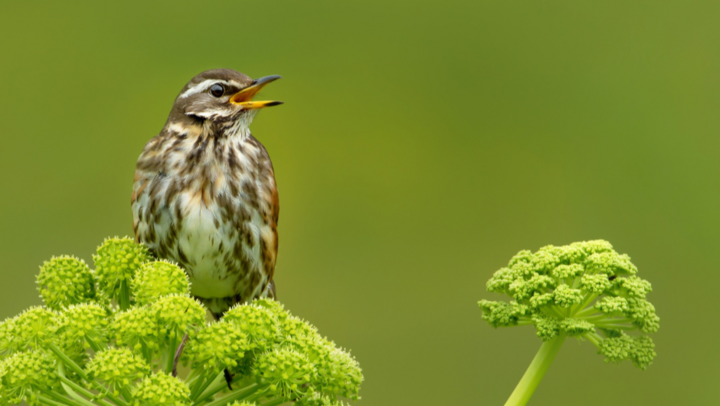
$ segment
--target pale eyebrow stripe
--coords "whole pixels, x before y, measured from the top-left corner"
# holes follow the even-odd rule
[[[228,85],[228,82],[221,80],[213,79],[209,79],[203,81],[184,92],[179,98],[186,98],[190,96],[204,91],[214,84],[216,83],[220,83]]]

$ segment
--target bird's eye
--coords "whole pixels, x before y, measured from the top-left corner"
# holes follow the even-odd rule
[[[214,84],[210,89],[211,94],[215,97],[219,98],[219,97],[223,96],[225,90],[223,86],[219,84]]]

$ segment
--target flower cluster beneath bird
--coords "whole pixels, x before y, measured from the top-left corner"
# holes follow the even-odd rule
[[[273,406],[292,402],[300,406],[340,406],[347,399],[356,400],[363,377],[358,363],[349,353],[318,333],[317,328],[289,313],[278,301],[263,299],[233,306],[220,321],[206,322],[206,309],[190,295],[190,286],[185,272],[172,262],[154,260],[145,247],[128,238],[110,238],[101,245],[94,256],[94,271],[82,260],[68,256],[55,257],[42,265],[36,282],[46,306],[36,306],[0,323],[0,406],[25,402],[31,405],[71,406],[197,406]],[[178,360],[185,367],[176,370]]]

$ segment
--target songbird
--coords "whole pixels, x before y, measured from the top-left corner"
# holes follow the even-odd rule
[[[273,278],[278,250],[278,231],[279,201],[273,167],[266,148],[250,133],[249,126],[260,109],[283,104],[279,101],[252,101],[253,97],[265,86],[281,76],[268,76],[253,80],[245,74],[228,69],[216,69],[201,73],[188,82],[177,97],[163,130],[146,144],[137,162],[132,195],[133,229],[138,242],[146,244],[156,257],[176,262],[187,271],[193,293],[218,319],[231,305],[262,297],[275,297]]]

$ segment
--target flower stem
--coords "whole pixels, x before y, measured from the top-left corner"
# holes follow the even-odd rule
[[[234,391],[227,395],[210,403],[205,404],[205,406],[219,406],[229,404],[237,400],[243,399],[257,392],[261,387],[257,384],[253,384],[243,389]],[[198,402],[195,403],[198,404]]]
[[[48,343],[47,348],[53,352],[58,358],[61,361],[69,368],[74,372],[78,374],[84,381],[89,381],[87,374],[73,361],[66,355],[53,343]]]
[[[274,399],[261,404],[260,406],[277,406],[281,404],[286,402],[286,399],[285,399],[281,397]]]
[[[565,334],[561,334],[550,341],[544,342],[540,349],[513,392],[505,404],[505,406],[522,406],[526,405],[560,349],[566,338]]]
[[[118,303],[121,311],[129,309],[130,305],[130,291],[127,280],[122,280],[121,285]]]
[[[166,361],[165,370],[166,374],[170,374],[173,372],[174,360],[176,352],[178,345],[178,341],[176,335],[173,335],[168,345],[166,357],[164,360]]]

